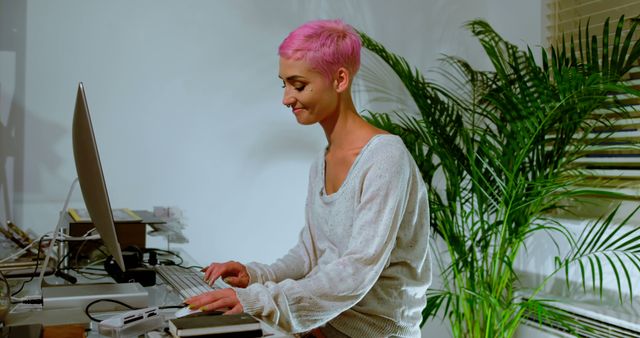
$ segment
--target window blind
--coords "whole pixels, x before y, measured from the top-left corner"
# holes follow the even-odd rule
[[[589,24],[590,34],[601,34],[606,18],[608,18],[615,23],[622,14],[628,19],[634,18],[640,14],[640,0],[549,0],[547,3],[547,43],[557,45],[562,42],[562,36],[568,37],[572,35],[577,38],[579,27],[584,28],[589,20]],[[631,20],[626,22],[624,33],[628,28]],[[613,37],[615,30],[610,30],[610,37]]]
[[[617,95],[610,98],[621,106],[618,110],[601,109],[594,112],[594,120],[605,115],[614,122],[610,125],[593,128],[588,138],[595,140],[585,148],[584,154],[576,163],[581,170],[588,175],[588,180],[584,183],[588,186],[620,192],[627,196],[623,199],[640,200],[640,98],[624,95]],[[561,46],[563,38],[568,44],[572,35],[576,44],[580,31],[582,31],[582,40],[585,40],[585,28],[588,23],[589,35],[598,35],[598,44],[602,43],[602,35],[605,22],[609,17],[609,45],[613,44],[616,26],[621,15],[626,16],[622,37],[626,37],[633,20],[638,20],[640,13],[640,0],[549,0],[546,5],[547,13],[546,36],[547,46]],[[635,66],[624,76],[623,81],[636,89],[640,89],[640,65],[637,61]],[[633,40],[638,40],[640,25],[634,33]],[[606,133],[606,139],[601,138]]]

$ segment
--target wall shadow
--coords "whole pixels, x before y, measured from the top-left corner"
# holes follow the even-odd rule
[[[23,191],[24,183],[24,155],[25,113],[23,105],[25,94],[26,31],[27,0],[23,1],[0,0],[0,220],[12,220],[20,216],[16,206],[16,192]]]

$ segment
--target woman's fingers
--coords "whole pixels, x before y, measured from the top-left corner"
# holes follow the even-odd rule
[[[215,263],[211,263],[205,272],[204,280],[211,285],[225,272],[224,265],[225,264]]]
[[[243,308],[241,304],[238,302],[234,307],[227,311],[223,313],[224,315],[235,314],[239,314],[243,312]]]
[[[238,311],[238,305],[241,312],[231,312],[234,313],[238,313],[242,312],[242,306],[240,303],[234,290],[229,288],[229,289],[214,290],[185,300],[184,302],[189,305],[189,308],[194,309],[199,309],[203,311],[213,311],[221,309],[231,309],[226,312],[233,311]]]
[[[224,282],[232,286],[241,286],[239,285],[240,281],[240,278],[236,277],[226,277],[228,278],[224,278]]]
[[[224,298],[220,298],[210,303],[203,305],[200,309],[203,311],[213,311],[223,309],[227,309],[235,307],[237,305],[238,301],[232,297],[226,297]]]
[[[243,264],[235,261],[231,261],[224,263],[212,263],[206,268],[202,270],[205,271],[204,280],[211,285],[220,277],[224,278],[227,283],[233,286],[242,287],[248,286],[249,281],[249,277],[247,269]]]

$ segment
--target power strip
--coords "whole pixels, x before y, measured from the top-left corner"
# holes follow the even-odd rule
[[[122,283],[118,284],[110,283],[100,283],[96,284],[54,285],[42,287],[43,309],[70,308],[79,308],[83,309],[90,303],[99,299],[107,299],[120,301],[125,303],[134,308],[144,308],[149,306],[149,293],[143,286],[138,283]],[[96,312],[127,310],[124,306],[113,303],[102,302],[91,306],[91,312],[98,311]]]

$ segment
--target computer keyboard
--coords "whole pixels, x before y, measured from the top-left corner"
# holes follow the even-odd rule
[[[155,269],[162,279],[174,289],[179,295],[185,299],[206,292],[220,288],[216,286],[211,286],[203,280],[203,274],[192,269],[182,267],[174,265],[156,265]]]

